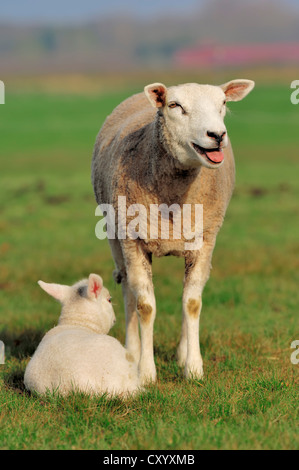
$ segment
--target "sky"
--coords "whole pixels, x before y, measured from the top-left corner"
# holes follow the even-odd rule
[[[170,12],[174,14],[190,14],[194,9],[199,8],[204,4],[212,0],[0,0],[0,21],[11,21],[19,23],[37,23],[41,22],[70,23],[75,23],[94,18],[100,18],[104,16],[110,16],[116,13],[119,15],[123,14],[127,16],[131,15],[140,18],[154,17],[160,14],[164,16]],[[299,8],[299,0],[275,0],[277,3],[286,4]],[[241,2],[250,2],[250,0],[238,0]]]
[[[22,23],[51,21],[60,22],[75,22],[97,17],[122,13],[132,14],[138,17],[152,17],[162,12],[164,14],[171,10],[175,13],[182,14],[187,10],[191,10],[202,5],[205,0],[151,0],[149,1],[139,0],[41,0],[0,0],[0,21],[11,20]]]

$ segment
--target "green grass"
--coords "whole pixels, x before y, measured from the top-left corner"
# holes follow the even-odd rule
[[[290,364],[291,342],[298,338],[298,256],[299,252],[298,199],[298,130],[299,108],[290,104],[290,89],[286,86],[259,86],[242,102],[229,105],[232,111],[226,121],[235,152],[237,172],[236,189],[215,249],[211,277],[204,292],[201,322],[201,342],[205,371],[204,381],[186,381],[174,359],[180,331],[183,261],[175,258],[153,260],[158,311],[155,326],[155,358],[159,381],[138,397],[124,401],[75,395],[65,398],[49,396],[41,398],[24,392],[23,379],[25,366],[45,332],[57,323],[60,307],[37,286],[37,280],[70,284],[92,272],[101,274],[113,297],[118,322],[111,333],[124,343],[125,335],[124,311],[120,287],[112,281],[113,264],[107,242],[97,240],[94,231],[97,219],[94,215],[96,206],[90,181],[90,162],[95,137],[104,119],[121,100],[136,90],[105,96],[56,95],[15,93],[7,96],[5,105],[0,108],[1,185],[0,214],[0,337],[6,345],[6,363],[0,367],[0,449],[298,449],[296,429],[298,417],[298,365]]]

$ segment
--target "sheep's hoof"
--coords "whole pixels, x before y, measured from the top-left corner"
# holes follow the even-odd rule
[[[185,366],[185,369],[184,374],[187,379],[192,380],[202,380],[204,376],[203,368],[202,363],[201,365],[190,367]]]
[[[181,367],[185,367],[186,362],[187,358],[187,347],[183,347],[179,345],[178,349],[177,350],[176,358],[179,366]]]
[[[156,376],[151,376],[145,375],[147,376],[140,376],[140,383],[142,387],[145,387],[155,383],[156,381]]]
[[[156,370],[155,366],[152,367],[142,368],[139,364],[139,368],[138,369],[140,381],[142,386],[149,385],[150,383],[154,383],[156,380]]]

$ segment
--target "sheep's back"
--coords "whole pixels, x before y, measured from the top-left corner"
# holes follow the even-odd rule
[[[107,392],[111,394],[135,390],[138,386],[137,365],[130,361],[130,357],[123,346],[115,338],[105,335],[101,335],[82,329],[71,328],[59,330],[46,335],[38,347],[26,369],[24,380],[26,386],[29,390],[44,393],[48,390],[53,391],[57,389],[62,394],[69,393],[72,389],[91,393],[100,393]]]

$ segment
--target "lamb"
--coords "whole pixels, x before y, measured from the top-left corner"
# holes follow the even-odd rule
[[[138,369],[142,382],[155,381],[156,373],[153,351],[153,330],[156,308],[152,275],[152,256],[162,256],[173,255],[185,258],[185,275],[184,279],[182,331],[177,354],[179,364],[184,367],[184,373],[187,378],[202,378],[203,366],[199,342],[199,321],[202,304],[202,291],[209,277],[212,256],[217,234],[221,226],[233,191],[235,175],[234,157],[224,122],[227,101],[240,101],[254,88],[254,81],[243,79],[236,79],[219,86],[190,83],[167,88],[163,83],[154,83],[146,86],[143,93],[136,94],[122,102],[105,121],[96,139],[92,162],[92,181],[97,203],[113,205],[116,216],[116,230],[119,224],[118,200],[120,196],[125,196],[127,214],[133,214],[127,210],[134,204],[141,204],[149,212],[152,205],[160,207],[165,203],[170,210],[175,203],[182,209],[184,204],[203,204],[203,226],[195,226],[194,214],[189,216],[189,222],[197,234],[202,236],[202,246],[198,249],[186,249],[185,237],[164,239],[161,235],[161,218],[158,237],[152,237],[148,226],[144,237],[118,236],[119,230],[109,241],[116,268],[114,274],[116,281],[122,284],[126,315],[126,346],[138,363]],[[128,216],[125,221],[128,227],[131,220]],[[169,225],[173,227],[173,221],[170,216]],[[140,324],[140,341],[138,324]]]
[[[115,316],[109,292],[103,285],[102,278],[95,274],[90,274],[88,279],[82,280],[71,286],[47,283],[39,280],[40,287],[62,303],[62,310],[58,324],[45,335],[25,369],[24,382],[27,389],[42,394],[48,392],[58,392],[63,396],[75,391],[96,395],[105,393],[109,396],[119,395],[124,397],[136,393],[139,389],[137,366],[129,352],[114,338],[106,335],[115,322]]]

